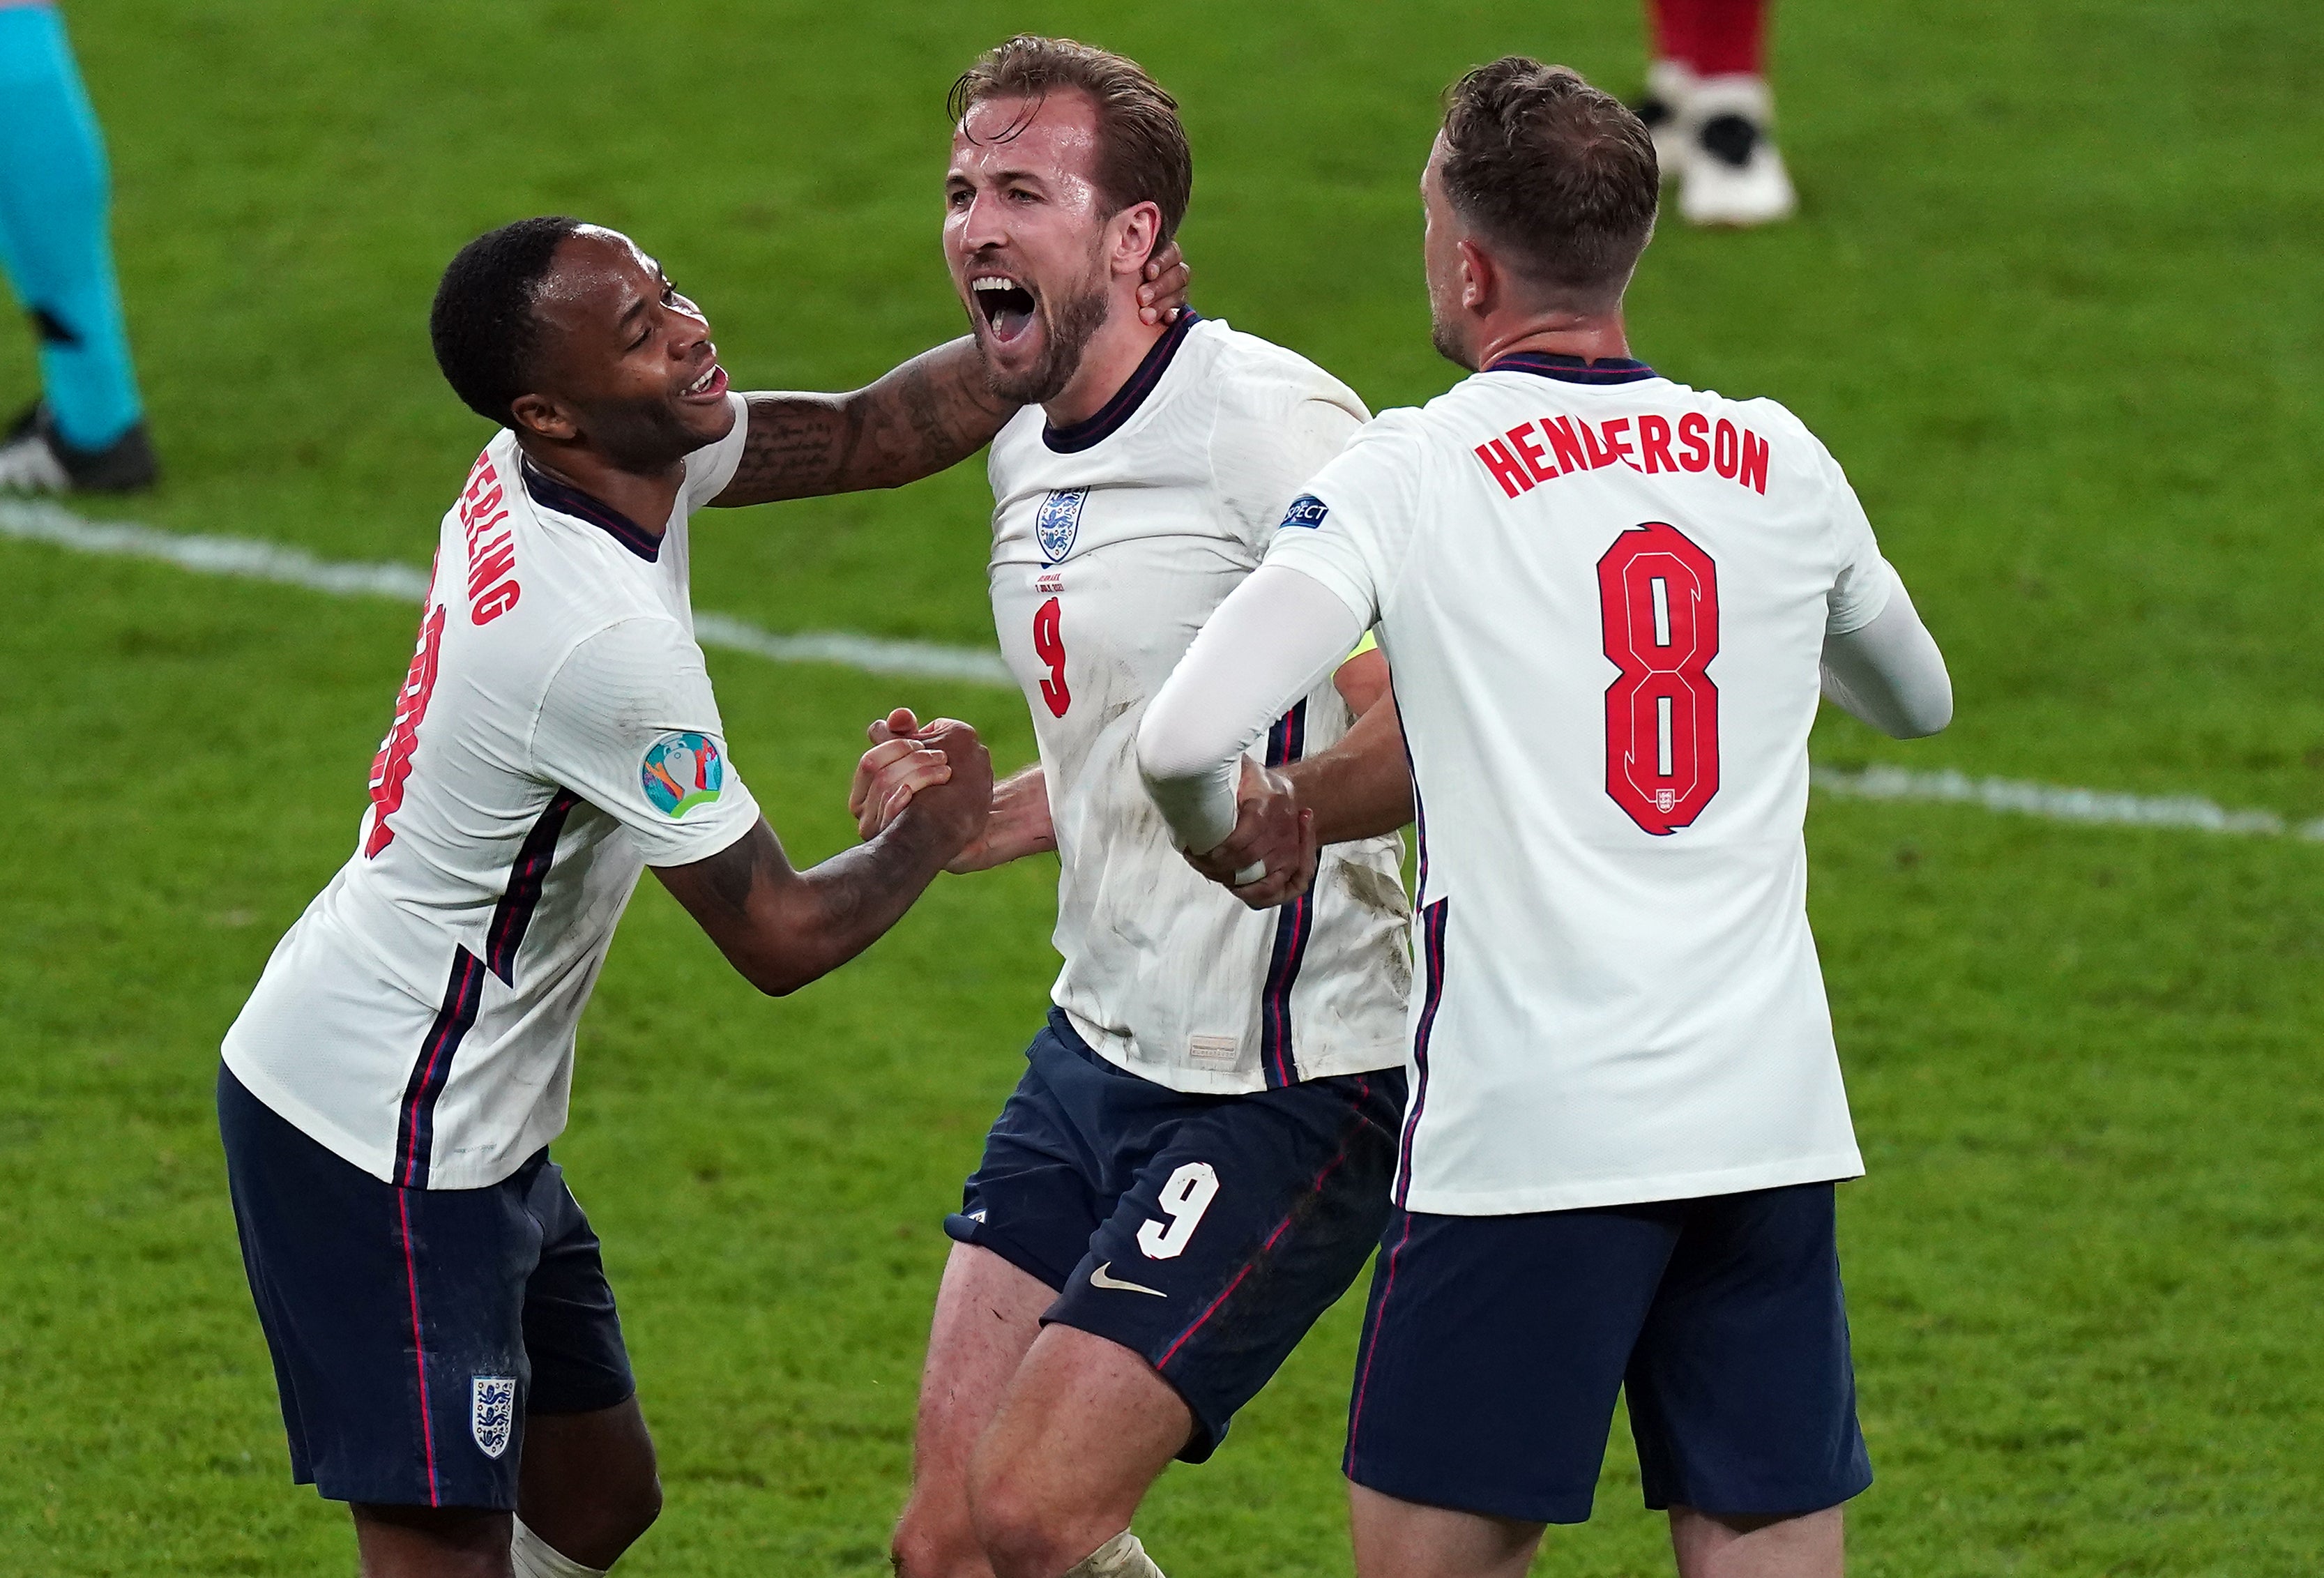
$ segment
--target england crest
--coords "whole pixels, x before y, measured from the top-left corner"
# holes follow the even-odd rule
[[[1088,489],[1052,490],[1041,503],[1036,524],[1037,541],[1046,561],[1052,565],[1061,562],[1070,552],[1076,536],[1081,513],[1088,494]]]
[[[512,1434],[516,1381],[512,1376],[479,1376],[472,1378],[471,1430],[475,1442],[487,1457],[497,1460],[507,1451]]]

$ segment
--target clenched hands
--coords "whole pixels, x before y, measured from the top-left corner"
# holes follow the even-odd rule
[[[1225,842],[1203,855],[1186,852],[1185,858],[1203,875],[1223,885],[1252,909],[1270,909],[1305,894],[1314,883],[1320,856],[1313,810],[1300,804],[1289,779],[1245,758],[1239,789],[1237,826]]]
[[[969,731],[966,724],[941,719],[922,726],[909,709],[899,708],[867,729],[871,748],[861,757],[851,786],[849,807],[863,839],[872,839],[917,798],[955,783],[956,769],[942,743],[944,730]],[[1028,854],[1056,848],[1044,777],[1037,765],[994,785],[987,756],[982,780],[989,818],[945,867],[948,872],[962,873],[986,869]]]

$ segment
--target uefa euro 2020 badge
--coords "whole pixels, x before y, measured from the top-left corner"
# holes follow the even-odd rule
[[[645,795],[657,809],[676,820],[697,806],[715,801],[723,789],[724,762],[716,743],[699,733],[676,732],[660,736],[646,752],[640,774]]]
[[[1047,563],[1057,565],[1070,553],[1076,536],[1081,514],[1088,494],[1088,489],[1052,490],[1045,498],[1037,515],[1036,531],[1038,544]]]
[[[472,1378],[471,1428],[475,1441],[488,1458],[498,1460],[509,1447],[512,1434],[516,1380],[511,1376],[476,1376]]]

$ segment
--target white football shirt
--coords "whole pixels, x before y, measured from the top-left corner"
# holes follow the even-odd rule
[[[1310,896],[1269,912],[1254,912],[1189,867],[1141,787],[1134,750],[1144,710],[1216,605],[1256,567],[1287,503],[1362,423],[1366,408],[1347,387],[1295,353],[1185,312],[1104,410],[1066,430],[1050,429],[1039,407],[1024,410],[995,438],[989,462],[995,503],[991,589],[1001,646],[1031,706],[1062,862],[1055,944],[1065,960],[1052,996],[1092,1048],[1127,1070],[1183,1092],[1235,1094],[1400,1064],[1409,975],[1400,840],[1394,835],[1326,848]],[[1264,745],[1275,764],[1333,745],[1354,721],[1328,678],[1277,723]]]
[[[436,1188],[478,1188],[504,1178],[565,1127],[576,1025],[642,868],[681,864],[715,854],[754,827],[760,811],[730,761],[688,600],[687,516],[725,488],[741,457],[748,416],[738,394],[731,435],[687,458],[685,484],[659,541],[609,507],[538,472],[505,430],[486,446],[444,522],[415,653],[377,758],[355,853],[282,939],[223,1046],[226,1066],[259,1100],[337,1155],[385,1182]]]
[[[1799,420],[1772,401],[1735,401],[1668,382],[1637,364],[1519,355],[1422,408],[1383,414],[1313,481],[1268,557],[1331,587],[1379,636],[1391,663],[1422,807],[1418,939],[1426,980],[1411,1013],[1412,1087],[1397,1197],[1415,1212],[1495,1215],[1715,1195],[1856,1176],[1861,1172],[1804,901],[1808,734],[1818,706],[1822,642],[1875,619],[1895,583],[1842,471]]]

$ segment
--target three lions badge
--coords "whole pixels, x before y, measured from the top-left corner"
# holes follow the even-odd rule
[[[471,1430],[477,1445],[488,1458],[497,1460],[506,1452],[512,1436],[517,1380],[512,1376],[479,1376],[472,1378]]]
[[[1045,560],[1052,566],[1060,563],[1070,552],[1076,536],[1082,511],[1088,495],[1088,489],[1051,490],[1041,504],[1036,521],[1036,540]]]

